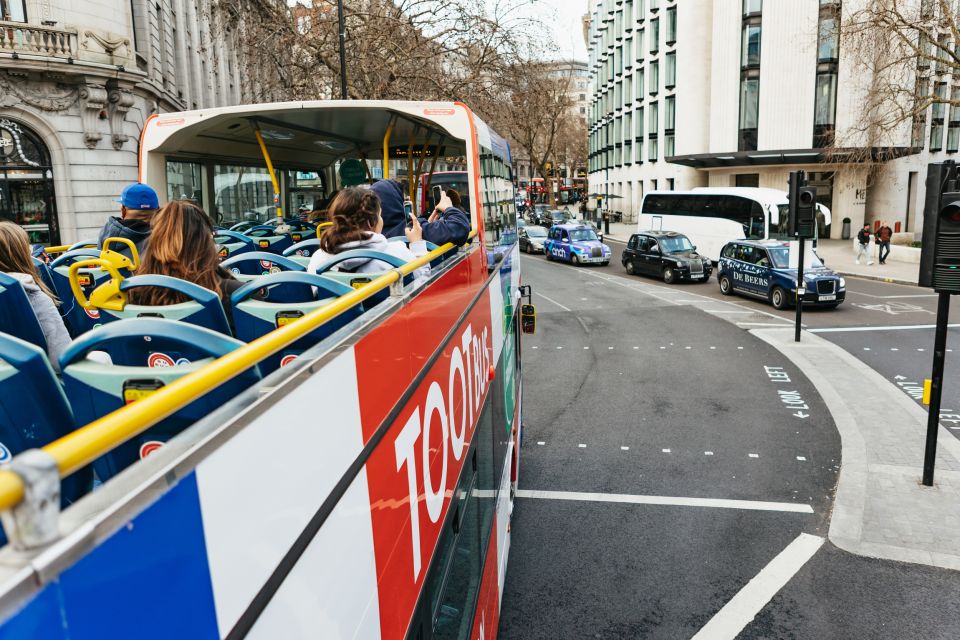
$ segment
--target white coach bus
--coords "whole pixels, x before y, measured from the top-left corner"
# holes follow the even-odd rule
[[[728,242],[740,239],[786,239],[789,219],[787,193],[776,189],[745,187],[698,188],[688,191],[653,191],[646,194],[642,200],[638,231],[653,230],[675,231],[686,235],[697,248],[698,252],[716,262],[724,245]],[[818,203],[818,229],[831,223],[831,211]]]

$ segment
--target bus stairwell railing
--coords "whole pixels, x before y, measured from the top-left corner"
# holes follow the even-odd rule
[[[403,278],[455,248],[452,243],[447,243],[414,260],[384,273],[367,284],[306,315],[297,321],[279,328],[214,361],[205,367],[172,382],[153,394],[106,415],[39,449],[28,450],[15,457],[8,466],[0,470],[0,514],[10,544],[19,551],[47,546],[59,538],[59,480],[75,472],[189,404],[194,399],[209,392],[310,333],[341,313],[389,287],[394,295],[400,292]],[[470,242],[478,235],[475,220],[469,236]]]

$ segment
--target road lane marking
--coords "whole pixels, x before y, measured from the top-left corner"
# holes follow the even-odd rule
[[[621,446],[620,449],[624,451],[627,451],[631,448],[628,446]]]
[[[679,506],[736,509],[742,510],[771,511],[812,514],[815,510],[808,504],[745,500],[644,495],[533,490],[521,489],[516,492],[516,496],[522,498],[591,502]]]
[[[666,453],[671,453],[671,449],[667,448],[661,450],[663,451],[661,452]]]
[[[775,557],[745,586],[694,636],[692,640],[733,640],[756,616],[766,605],[820,549],[825,538],[802,533]]]
[[[799,461],[806,461],[806,457],[802,456],[796,456],[796,459]],[[799,262],[798,263],[799,265]]]
[[[538,440],[537,445],[542,446],[546,444],[545,441],[539,441]]]
[[[929,324],[923,324],[919,325],[895,325],[885,326],[853,327],[841,327],[823,328],[807,329],[811,333],[824,333],[847,332],[882,331],[908,330],[925,329],[933,329],[937,325]],[[949,328],[960,327],[960,324],[947,324]]]
[[[759,454],[755,453],[748,453],[748,457],[753,458],[759,458]],[[798,263],[799,265],[799,262]]]
[[[706,451],[705,450],[704,455],[709,456],[713,456],[714,454],[714,452],[712,451]]]
[[[579,446],[577,447],[582,448],[586,448],[587,446],[586,444],[582,443],[581,443],[577,445]]]
[[[572,309],[569,308],[562,304],[539,292],[534,292],[539,296],[568,312],[572,312]]]

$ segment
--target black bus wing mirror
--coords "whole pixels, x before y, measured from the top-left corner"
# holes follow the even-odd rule
[[[521,309],[520,316],[522,332],[526,334],[534,334],[536,331],[536,310],[534,304],[522,304]]]

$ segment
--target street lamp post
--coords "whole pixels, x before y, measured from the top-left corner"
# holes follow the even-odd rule
[[[341,98],[345,100],[348,99],[347,79],[345,51],[345,44],[346,36],[343,0],[338,0],[338,17],[339,39],[340,84],[341,86]]]

